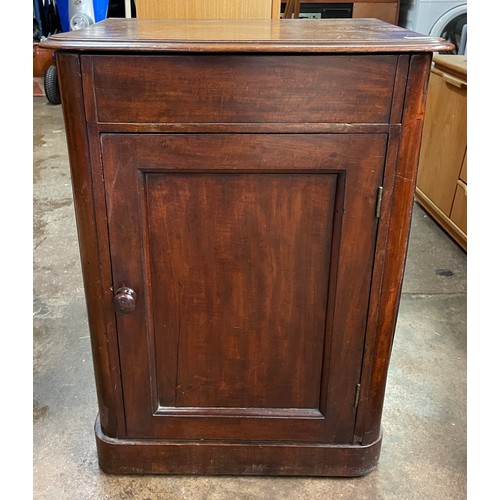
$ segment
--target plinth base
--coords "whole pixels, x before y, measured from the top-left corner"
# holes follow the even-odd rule
[[[103,434],[98,416],[95,425],[95,432],[100,469],[107,474],[152,474],[243,475],[351,477],[365,475],[377,467],[381,446],[381,436],[373,443],[367,446],[337,445],[318,443],[290,442],[273,442],[197,441],[142,439],[121,439],[111,438]]]

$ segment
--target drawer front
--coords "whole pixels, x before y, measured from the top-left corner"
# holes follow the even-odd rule
[[[204,55],[119,56],[92,56],[93,92],[96,120],[101,123],[356,123],[388,123],[389,119],[397,60],[396,55]]]

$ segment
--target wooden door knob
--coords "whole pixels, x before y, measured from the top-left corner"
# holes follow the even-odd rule
[[[120,287],[116,292],[113,298],[113,306],[115,311],[121,313],[129,313],[135,310],[136,304],[136,300],[137,296],[136,292],[132,289],[128,287]]]

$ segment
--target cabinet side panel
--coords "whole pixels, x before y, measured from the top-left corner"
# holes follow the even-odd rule
[[[370,395],[366,389],[370,387],[371,373],[371,365],[373,358],[378,329],[377,319],[379,314],[382,285],[385,261],[387,256],[386,249],[392,204],[396,165],[400,139],[401,125],[393,125],[391,129],[385,161],[385,166],[383,182],[383,193],[380,211],[380,217],[377,230],[372,279],[370,287],[370,294],[363,362],[360,381],[361,387],[354,436],[354,443],[363,443],[363,434],[365,414]]]
[[[116,435],[124,431],[123,408],[120,377],[116,346],[107,333],[114,328],[114,319],[102,305],[110,300],[102,276],[95,212],[90,148],[85,120],[84,103],[82,88],[82,75],[79,55],[67,53],[57,53],[57,63],[70,164],[80,255],[88,316],[100,418],[103,429],[109,435]]]
[[[413,205],[418,160],[420,149],[427,86],[432,54],[418,54],[412,56],[410,62],[403,115],[400,141],[396,164],[391,204],[389,215],[386,251],[378,311],[373,339],[373,347],[371,359],[366,359],[364,369],[369,371],[366,385],[361,390],[361,401],[358,418],[363,424],[357,426],[363,444],[373,442],[379,437],[387,374],[395,329],[405,265]]]
[[[398,55],[398,63],[395,77],[394,90],[392,98],[390,121],[391,124],[401,124],[405,96],[410,56],[405,54],[405,55]]]

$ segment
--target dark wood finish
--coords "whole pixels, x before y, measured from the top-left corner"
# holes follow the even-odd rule
[[[360,396],[360,424],[358,435],[362,444],[368,444],[379,438],[381,427],[380,416],[382,412],[388,368],[397,316],[394,312],[398,309],[403,279],[416,179],[417,166],[420,147],[427,85],[432,54],[417,54],[412,57],[410,62],[401,133],[395,166],[395,174],[387,176],[394,182],[390,189],[391,197],[386,197],[381,224],[387,225],[387,233],[379,231],[380,264],[383,268],[379,287],[373,286],[373,321],[369,322],[367,333],[366,355],[364,361],[362,384],[363,389]]]
[[[256,446],[250,442],[240,441],[208,441],[150,440],[114,439],[102,433],[97,419],[95,427],[96,442],[100,460],[100,466],[103,471],[110,474],[162,474],[166,472],[170,474],[241,475],[296,476],[341,476],[353,477],[365,475],[375,469],[381,449],[381,437],[369,446],[344,446],[328,444],[317,444],[307,445],[291,442],[263,442]]]
[[[329,123],[388,123],[397,55],[352,56],[319,55],[315,57],[296,55],[286,57],[270,55],[264,59],[258,55],[211,55],[201,59],[194,56],[92,56],[97,121],[101,123],[281,123]],[[367,76],[361,80],[356,76],[365,71]]]
[[[101,428],[110,435],[124,434],[125,418],[123,411],[123,397],[121,391],[121,380],[116,337],[114,333],[115,314],[110,306],[112,299],[112,290],[110,286],[110,273],[109,252],[105,234],[102,230],[102,225],[106,223],[105,217],[96,217],[96,213],[105,213],[99,199],[99,179],[91,171],[99,164],[93,161],[91,149],[96,150],[95,140],[92,149],[89,142],[87,125],[85,119],[79,56],[64,52],[57,52],[58,75],[62,101],[71,173],[75,211],[80,251],[80,255],[88,316]]]
[[[128,281],[143,299],[143,312],[118,319],[128,433],[132,437],[235,438],[240,435],[271,438],[323,441],[336,436],[336,442],[352,441],[354,392],[360,369],[376,220],[374,216],[377,188],[381,182],[387,135],[127,135],[105,134],[102,139],[104,170],[108,208],[115,287]],[[198,415],[196,407],[209,407],[204,424],[178,413],[177,407],[190,407],[192,416]],[[240,408],[256,408],[254,418],[240,419]],[[218,407],[232,409],[221,427]],[[316,420],[307,412],[289,412],[288,408],[316,410]],[[162,407],[176,419],[157,419]],[[154,370],[149,366],[148,359],[158,360]],[[350,237],[357,241],[356,249],[350,248]],[[288,355],[276,363],[285,347]],[[155,297],[161,297],[161,307],[155,305]],[[351,215],[342,218],[342,208]]]
[[[33,43],[33,77],[44,77],[47,70],[54,62],[53,58],[54,54],[54,50],[50,49],[41,48],[39,43]]]
[[[360,19],[244,20],[237,21],[195,20],[187,22],[182,20],[154,20],[138,19],[132,22],[126,19],[108,19],[84,29],[55,35],[40,44],[47,48],[86,51],[183,52],[264,52],[351,53],[445,51],[450,50],[450,44],[440,38],[422,35],[376,19]]]
[[[286,0],[286,2],[284,2],[285,6],[284,11],[284,16],[282,16],[286,19],[291,19],[292,17],[297,18],[299,17],[300,9],[300,0]]]
[[[408,53],[407,32],[382,23],[369,23],[363,48],[360,35],[353,35],[356,51],[346,35],[359,23],[341,23],[345,40],[309,39],[315,23],[293,28],[295,39],[249,40],[243,53],[220,55],[243,45],[226,38],[249,27],[244,23],[218,24],[227,41],[180,37],[205,24],[194,22],[176,24],[175,44],[157,38],[158,25],[133,21],[110,22],[75,36],[69,33],[46,43],[56,45],[68,141],[100,413],[95,428],[100,467],[109,473],[182,473],[358,476],[375,468],[380,452],[382,406],[405,260],[428,74],[433,47],[448,45],[437,39],[412,40],[414,53]],[[390,42],[390,54],[380,54],[382,38]],[[99,32],[112,37],[98,42],[94,35]],[[141,54],[146,46],[155,53]]]

